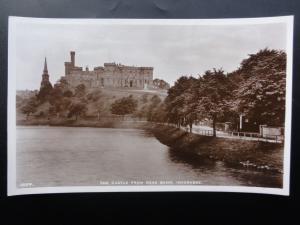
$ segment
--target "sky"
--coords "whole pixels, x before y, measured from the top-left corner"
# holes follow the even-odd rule
[[[87,23],[76,24],[60,23],[27,22],[26,21],[16,23],[14,44],[16,51],[16,60],[12,63],[16,67],[17,81],[17,90],[30,90],[39,89],[43,70],[44,57],[47,57],[48,70],[52,84],[64,75],[64,62],[70,61],[70,51],[76,51],[76,65],[84,67],[88,66],[90,70],[97,66],[101,66],[105,63],[112,62],[120,63],[124,65],[147,66],[154,67],[153,77],[165,80],[172,85],[181,75],[191,75],[197,77],[207,70],[215,68],[222,68],[226,72],[230,72],[238,68],[241,61],[251,54],[255,53],[262,49],[266,48],[282,50],[286,50],[286,23],[235,25],[161,25],[147,24],[141,25],[115,24],[109,25],[105,24]]]

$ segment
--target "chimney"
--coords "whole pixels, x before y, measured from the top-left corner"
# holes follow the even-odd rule
[[[72,67],[75,67],[75,51],[71,51],[70,53],[71,57],[71,63]]]

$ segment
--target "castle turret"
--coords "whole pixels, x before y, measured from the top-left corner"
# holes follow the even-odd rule
[[[75,51],[70,51],[70,62],[65,62],[65,75],[66,75],[70,74],[72,70],[76,69],[75,64]]]
[[[70,53],[71,57],[71,63],[72,67],[75,67],[75,51],[71,51]]]

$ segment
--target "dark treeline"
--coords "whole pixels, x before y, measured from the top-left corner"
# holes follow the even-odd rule
[[[214,136],[216,133],[216,122],[231,122],[236,129],[241,114],[254,124],[263,124],[271,126],[283,126],[285,113],[285,96],[286,74],[286,55],[283,51],[264,49],[255,54],[251,54],[248,58],[242,61],[238,69],[232,72],[227,74],[221,69],[216,69],[208,70],[202,75],[197,78],[190,76],[181,76],[168,91],[168,95],[163,103],[152,109],[153,115],[151,118],[152,121],[172,123],[179,127],[182,126],[189,126],[191,132],[194,122],[205,121],[210,121],[212,125]]]

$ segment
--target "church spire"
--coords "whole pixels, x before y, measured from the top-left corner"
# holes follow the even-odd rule
[[[43,87],[48,87],[52,88],[52,85],[49,80],[49,77],[47,65],[47,60],[45,56],[44,67],[42,77],[41,85],[40,89],[45,88]]]
[[[48,73],[47,64],[47,60],[45,56],[44,67],[44,68],[43,72],[47,74]]]

